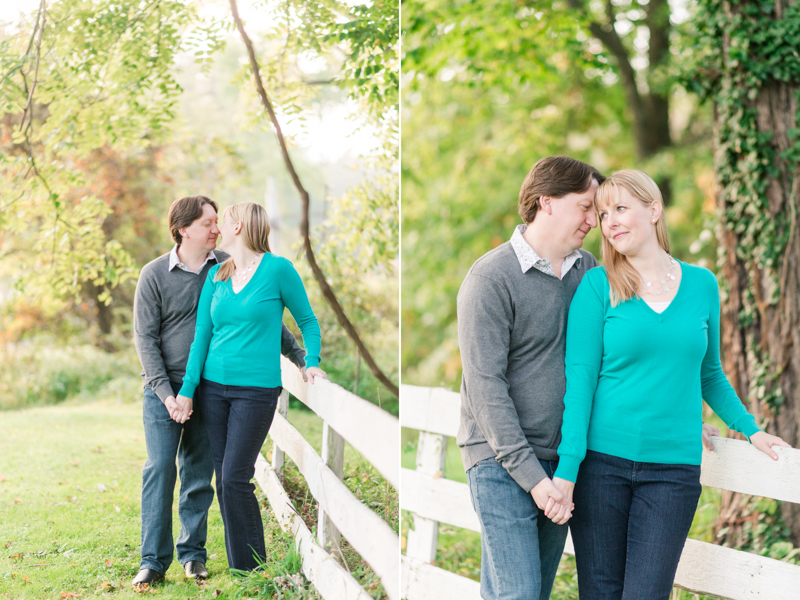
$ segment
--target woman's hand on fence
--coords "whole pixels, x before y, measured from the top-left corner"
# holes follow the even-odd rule
[[[780,438],[766,433],[767,432],[759,431],[754,434],[749,438],[752,445],[769,456],[774,460],[778,460],[778,456],[772,448],[772,446],[791,447],[791,446]]]
[[[328,379],[326,372],[321,369],[317,367],[310,367],[306,369],[305,376],[310,384],[314,384],[315,376],[323,379]]]
[[[719,429],[715,426],[703,423],[702,432],[702,442],[704,447],[710,451],[714,451],[715,448],[713,443],[710,439],[711,436],[715,436],[720,437],[721,433]]]
[[[193,402],[192,398],[180,395],[177,395],[176,403],[179,407],[174,417],[171,412],[171,416],[177,423],[185,423],[193,412]]]

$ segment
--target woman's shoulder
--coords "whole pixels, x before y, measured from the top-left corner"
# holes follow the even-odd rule
[[[603,287],[608,285],[608,278],[605,267],[604,265],[599,265],[592,268],[585,273],[581,282],[580,286]]]
[[[719,287],[717,276],[707,268],[697,265],[680,261],[682,270],[682,276],[687,277],[687,281],[693,281],[704,289],[718,291]]]

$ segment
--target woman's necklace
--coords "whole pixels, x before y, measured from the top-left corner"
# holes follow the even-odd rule
[[[674,273],[677,262],[675,259],[668,255],[669,261],[669,268],[667,273],[662,277],[653,281],[641,280],[641,295],[651,295],[659,296],[670,291],[670,286],[676,278]]]
[[[248,267],[240,272],[237,268],[234,271],[234,275],[238,284],[237,288],[243,286],[247,281],[254,269],[259,256],[257,253],[253,258]]]

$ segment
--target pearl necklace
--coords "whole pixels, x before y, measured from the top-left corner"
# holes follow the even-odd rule
[[[669,255],[669,269],[666,275],[651,282],[643,279],[641,281],[641,295],[654,295],[659,296],[670,291],[670,287],[669,287],[676,278],[674,273],[677,261]],[[657,283],[663,286],[659,289]]]
[[[246,283],[250,275],[254,270],[256,263],[260,256],[261,255],[256,254],[253,258],[248,267],[241,272],[237,269],[234,270],[234,275],[237,281],[238,287],[240,287]]]

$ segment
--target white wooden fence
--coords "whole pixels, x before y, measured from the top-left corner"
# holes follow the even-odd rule
[[[274,443],[271,466],[260,454],[256,462],[256,479],[267,495],[270,505],[283,529],[293,533],[296,547],[302,557],[304,574],[325,600],[371,600],[371,596],[326,549],[330,543],[333,553],[339,544],[341,534],[379,576],[390,600],[399,600],[399,537],[383,519],[354,496],[342,481],[344,440],[350,443],[397,490],[399,483],[399,420],[369,402],[328,381],[316,379],[313,386],[303,382],[298,369],[282,356],[282,384],[284,389],[269,433]],[[292,459],[305,479],[310,492],[318,503],[318,518],[316,539],[302,520],[282,486],[280,475],[286,454]],[[324,420],[322,457],[313,448],[287,420],[289,391]]]
[[[479,583],[431,565],[436,557],[438,523],[444,523],[479,532],[479,522],[471,504],[468,485],[442,478],[448,437],[456,435],[459,423],[460,395],[444,389],[402,385],[401,390],[402,405],[401,426],[420,431],[416,470],[401,469],[401,508],[414,514],[414,530],[409,532],[406,555],[402,556],[401,597],[408,600],[476,600],[480,598]],[[709,594],[728,600],[784,600],[800,598],[800,566],[691,539],[686,542],[676,576],[675,586],[699,594]],[[745,442],[726,438],[714,438],[715,451],[704,450],[701,475],[703,485],[800,504],[800,450],[775,447],[780,460],[774,461]],[[568,538],[565,553],[573,555],[572,540]]]

